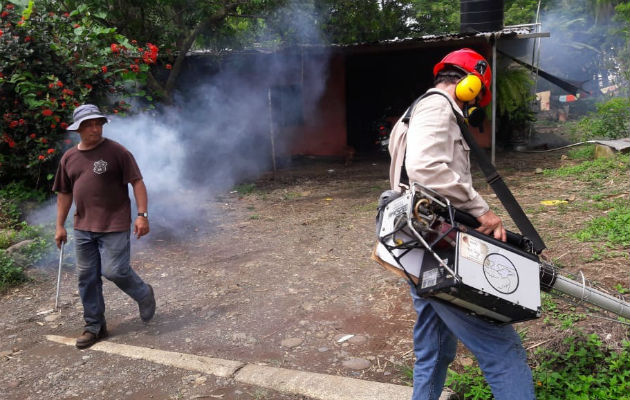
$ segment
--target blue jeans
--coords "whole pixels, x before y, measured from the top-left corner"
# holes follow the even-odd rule
[[[416,357],[414,368],[413,400],[437,400],[442,392],[448,367],[455,357],[458,338],[475,355],[496,400],[528,400],[535,399],[532,374],[527,362],[526,353],[522,346],[519,336],[511,325],[496,325],[471,315],[456,307],[435,298],[422,298],[417,295],[415,287],[411,286],[411,294],[418,318],[414,328],[414,350]]]
[[[101,275],[113,282],[123,291],[137,302],[149,294],[149,288],[133,270],[130,265],[130,231],[103,233],[75,230],[75,241],[76,261],[78,272],[78,287],[84,310],[85,330],[97,334],[105,323],[104,313],[105,307],[102,291]]]

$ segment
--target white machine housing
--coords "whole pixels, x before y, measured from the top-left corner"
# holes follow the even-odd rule
[[[512,323],[537,318],[541,315],[539,261],[536,255],[524,251],[508,243],[502,242],[444,218],[425,212],[434,206],[447,211],[451,207],[447,200],[426,188],[416,185],[385,206],[379,233],[379,242],[374,253],[374,258],[389,269],[400,272],[415,285],[419,295],[436,297],[451,303],[481,317],[500,323]],[[430,239],[435,236],[435,225],[446,223],[450,230],[446,236],[441,236],[432,244]],[[424,206],[419,210],[417,204],[422,199]]]

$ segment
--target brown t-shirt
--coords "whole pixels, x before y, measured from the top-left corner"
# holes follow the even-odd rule
[[[74,216],[74,229],[96,232],[120,232],[129,230],[131,222],[131,210],[127,184],[143,178],[133,156],[125,147],[114,141],[105,138],[102,143],[90,150],[79,150],[77,146],[69,149],[62,157],[54,180],[53,191],[64,193],[72,193],[76,208],[76,212]]]

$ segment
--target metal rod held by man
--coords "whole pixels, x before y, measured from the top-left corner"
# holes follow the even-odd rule
[[[59,309],[58,308],[58,303],[60,290],[61,272],[63,259],[64,249],[64,242],[62,241],[60,245],[60,249],[59,264],[58,269],[57,286],[56,291],[55,310]]]

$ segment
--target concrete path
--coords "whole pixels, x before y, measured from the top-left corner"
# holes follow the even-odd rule
[[[284,393],[306,396],[313,399],[330,400],[397,400],[410,399],[412,391],[411,387],[344,377],[251,364],[209,357],[121,344],[105,341],[101,341],[92,346],[88,350],[108,353],[136,359],[140,359],[160,364],[216,376],[230,378],[241,383],[263,387]],[[66,345],[74,346],[77,339],[53,335],[46,335],[47,340]],[[445,392],[440,399],[445,400],[450,397]]]

